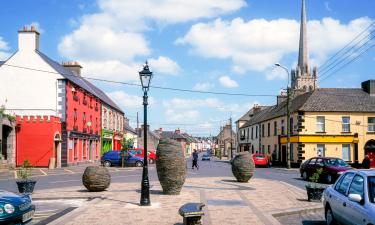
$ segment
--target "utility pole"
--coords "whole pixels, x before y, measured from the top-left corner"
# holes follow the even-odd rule
[[[290,114],[290,89],[288,85],[287,90],[287,149],[286,153],[287,161],[287,168],[289,169],[291,168],[290,151],[291,150],[290,147]]]

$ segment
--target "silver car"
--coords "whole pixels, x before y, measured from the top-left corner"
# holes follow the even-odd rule
[[[337,222],[348,225],[375,225],[375,169],[371,169],[369,170],[351,170],[346,172],[340,176],[336,183],[328,187],[324,192],[324,199],[323,203],[325,208],[325,214],[327,225],[331,225]]]

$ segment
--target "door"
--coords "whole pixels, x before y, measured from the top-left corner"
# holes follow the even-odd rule
[[[91,139],[89,142],[89,160],[92,161],[93,161],[93,142]]]
[[[375,152],[373,151],[370,152],[369,150],[368,154],[370,161],[370,166],[371,168],[375,168]]]
[[[348,218],[346,218],[348,224],[356,225],[367,224],[368,220],[364,206],[357,202],[351,201],[348,198],[346,209],[346,214]],[[348,195],[351,194],[359,194],[365,202],[364,185],[364,179],[361,175],[356,175],[353,179],[349,189]]]
[[[121,165],[121,159],[120,152],[118,151],[114,151],[109,154],[111,154],[110,157],[111,161],[113,165]]]
[[[330,198],[328,200],[331,204],[331,208],[335,218],[340,222],[346,224],[347,224],[348,216],[344,214],[348,211],[346,209],[348,200],[347,199],[347,192],[352,179],[354,175],[353,173],[347,173],[338,181],[333,191],[329,194],[328,198]]]
[[[281,154],[281,161],[282,165],[286,166],[287,162],[286,153],[286,147],[287,146],[283,145],[281,151],[282,151]]]

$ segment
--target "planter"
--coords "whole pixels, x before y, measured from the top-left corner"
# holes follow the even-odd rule
[[[253,161],[252,156],[249,152],[242,152],[237,154],[233,160],[231,160],[232,170],[233,175],[234,175],[238,182],[248,182],[253,175],[255,166]]]
[[[308,198],[308,201],[316,201],[320,202],[322,198],[323,193],[325,189],[325,188],[320,186],[306,185],[306,189]]]
[[[169,195],[178,195],[185,181],[187,171],[186,162],[183,149],[180,143],[174,140],[170,139],[161,139],[157,148],[156,156],[156,166],[158,178],[163,190],[163,193]]]
[[[27,180],[29,181],[16,181],[18,189],[20,193],[30,194],[33,193],[36,182],[37,181],[31,180]]]
[[[98,166],[88,166],[85,170],[82,179],[83,184],[89,191],[93,192],[97,192],[106,190],[109,186],[111,181],[111,177],[109,172],[106,167]]]

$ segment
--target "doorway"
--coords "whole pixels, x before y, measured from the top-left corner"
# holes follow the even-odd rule
[[[53,157],[55,160],[53,167],[56,168],[61,168],[61,138],[60,134],[56,133],[54,139],[54,146]]]
[[[287,157],[286,152],[287,154],[287,149],[285,145],[282,145],[281,150],[281,164],[284,166],[288,165],[287,164]]]
[[[375,168],[375,140],[371,139],[373,140],[370,140],[366,143],[364,148],[365,150],[365,155],[367,154],[369,156],[370,160],[370,166],[371,168]]]
[[[94,144],[93,146],[93,142],[91,139],[89,142],[89,160],[91,161],[95,160],[93,158],[94,153],[93,155]]]

